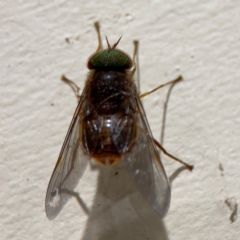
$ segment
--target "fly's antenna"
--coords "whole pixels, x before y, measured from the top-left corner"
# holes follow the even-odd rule
[[[122,35],[118,40],[112,47],[112,49],[115,49],[120,41],[122,37]]]
[[[111,49],[115,49],[119,43],[122,37],[122,35],[115,44],[111,47],[108,40],[107,36],[104,37],[106,37],[106,41],[108,46],[109,51]]]
[[[108,40],[107,36],[105,36],[108,47],[108,49],[111,49],[111,47]]]

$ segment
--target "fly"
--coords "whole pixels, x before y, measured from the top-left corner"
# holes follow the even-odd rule
[[[181,77],[158,87],[147,93],[140,95],[134,82],[133,77],[136,70],[135,60],[137,51],[137,41],[135,41],[135,48],[132,60],[126,53],[116,48],[121,38],[111,47],[107,39],[108,49],[103,49],[101,42],[100,29],[97,21],[95,24],[98,36],[98,47],[95,53],[89,58],[87,66],[90,71],[81,95],[78,95],[79,89],[75,83],[63,77],[75,90],[76,95],[79,96],[79,102],[75,112],[65,139],[57,162],[48,186],[45,203],[45,208],[47,216],[50,220],[54,219],[60,212],[71,196],[69,193],[74,190],[83,174],[88,163],[92,159],[103,165],[110,166],[123,160],[126,169],[132,177],[133,181],[138,189],[146,200],[161,217],[165,216],[168,210],[170,202],[170,187],[169,182],[159,156],[159,149],[169,156],[182,163],[191,171],[193,167],[185,163],[166,152],[161,146],[153,137],[140,98],[146,96],[164,86],[181,80]]]

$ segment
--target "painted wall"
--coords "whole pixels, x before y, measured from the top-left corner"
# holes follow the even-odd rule
[[[240,198],[240,152],[239,148],[240,124],[240,53],[240,4],[232,0],[198,1],[107,1],[51,1],[41,0],[39,1],[1,1],[0,6],[0,61],[1,65],[0,78],[0,188],[0,231],[1,239],[40,239],[121,240],[125,239],[138,240],[148,239],[155,240],[197,240],[201,239],[234,240],[239,239],[240,227],[236,205]],[[77,103],[71,88],[59,80],[63,73],[83,88],[88,71],[86,67],[87,58],[97,49],[97,39],[93,24],[97,19],[101,24],[102,33],[112,44],[123,35],[119,47],[131,55],[133,51],[132,41],[137,38],[140,42],[139,56],[141,92],[147,91],[180,75],[184,76],[184,81],[176,85],[172,91],[169,99],[164,130],[164,146],[169,152],[195,166],[193,173],[183,169],[180,164],[163,155],[162,160],[172,184],[172,200],[168,215],[162,221],[144,201],[125,176],[121,168],[117,176],[114,169],[103,169],[98,166],[89,166],[77,189],[88,214],[75,198],[71,199],[57,218],[52,221],[47,220],[44,210],[45,195],[48,183]],[[163,111],[168,91],[167,87],[143,99],[143,101],[154,136],[160,140]]]

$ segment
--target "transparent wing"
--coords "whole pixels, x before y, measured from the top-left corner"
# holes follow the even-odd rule
[[[169,182],[160,159],[159,153],[155,146],[150,128],[143,108],[139,97],[136,91],[134,95],[137,109],[136,115],[137,125],[137,135],[134,149],[128,153],[124,155],[123,159],[127,169],[131,175],[136,186],[146,200],[161,217],[165,216],[168,210],[170,202],[171,194]]]
[[[80,113],[84,100],[83,96],[79,102],[79,103],[75,112],[67,134],[56,165],[54,170],[50,181],[48,187],[45,202],[45,209],[47,216],[50,220],[54,219],[59,213],[68,200],[71,196],[71,193],[75,188],[83,174],[89,159],[88,155],[84,154],[82,147],[80,136],[80,127],[81,115]]]

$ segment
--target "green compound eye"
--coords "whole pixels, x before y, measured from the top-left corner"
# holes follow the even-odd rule
[[[107,68],[111,69],[112,68],[117,69],[115,68],[124,69],[130,69],[132,66],[132,62],[129,56],[123,52],[119,50],[113,49],[107,49],[95,54],[91,57],[90,58],[88,62],[88,68],[91,69],[96,69]]]

